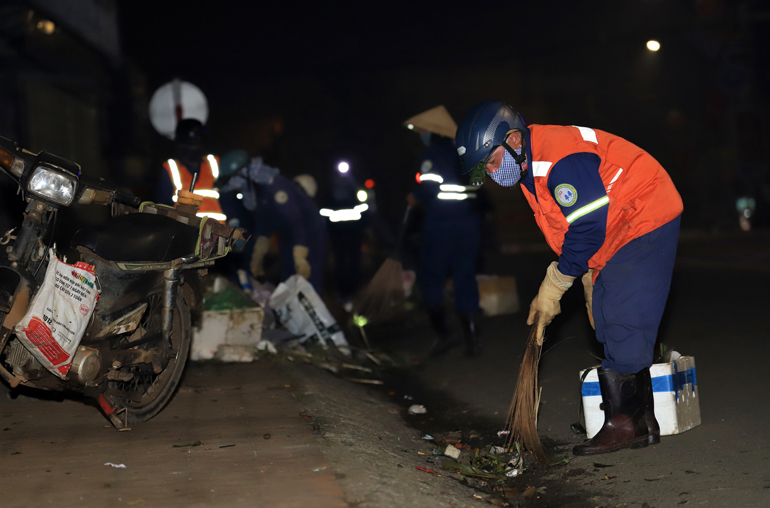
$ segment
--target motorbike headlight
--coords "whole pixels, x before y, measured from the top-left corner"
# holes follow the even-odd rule
[[[77,179],[75,176],[55,170],[45,166],[39,166],[34,171],[28,183],[28,191],[50,200],[59,204],[68,205],[73,201],[77,186]]]

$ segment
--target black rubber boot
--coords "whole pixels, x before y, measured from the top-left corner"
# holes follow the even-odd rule
[[[651,445],[660,444],[660,428],[655,416],[654,409],[654,399],[650,372],[649,368],[645,368],[637,374],[641,375],[645,390],[646,409],[645,418],[648,430],[648,443]]]
[[[460,313],[460,319],[462,323],[466,345],[466,356],[471,357],[476,357],[481,353],[482,345],[478,327],[478,318],[476,314],[472,313]]]
[[[451,349],[458,345],[452,338],[447,325],[445,308],[442,306],[428,308],[428,312],[431,324],[437,336],[436,340],[429,351],[427,356],[434,358],[442,356]]]
[[[598,374],[602,398],[602,408],[605,414],[605,421],[603,426],[593,438],[580,445],[574,447],[572,452],[576,455],[589,455],[613,452],[621,449],[646,447],[649,443],[649,434],[647,420],[648,393],[652,390],[648,389],[649,369],[645,369],[635,374],[623,374],[607,369],[599,368]]]

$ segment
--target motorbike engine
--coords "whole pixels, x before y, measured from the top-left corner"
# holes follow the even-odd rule
[[[41,375],[44,369],[42,365],[23,345],[18,339],[13,339],[9,344],[6,350],[6,361],[13,369],[13,374],[20,377],[37,378]]]

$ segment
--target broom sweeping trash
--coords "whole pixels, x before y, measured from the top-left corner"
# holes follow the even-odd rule
[[[377,321],[384,320],[396,314],[402,309],[405,298],[402,277],[401,251],[407,223],[411,208],[408,206],[404,215],[395,250],[384,262],[370,282],[362,291],[355,305],[354,314],[358,316],[363,316],[370,321]]]
[[[537,416],[540,398],[540,392],[538,388],[538,368],[542,350],[543,340],[538,338],[537,332],[539,315],[536,314],[528,337],[527,344],[518,375],[516,387],[508,413],[505,427],[509,432],[505,448],[510,449],[516,442],[531,454],[536,465],[543,465],[547,463],[547,459],[539,438],[537,430]]]

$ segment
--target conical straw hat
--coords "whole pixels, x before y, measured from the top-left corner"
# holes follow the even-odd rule
[[[419,133],[430,132],[450,138],[454,138],[456,134],[457,125],[445,107],[440,105],[410,118],[404,122],[405,126]]]

